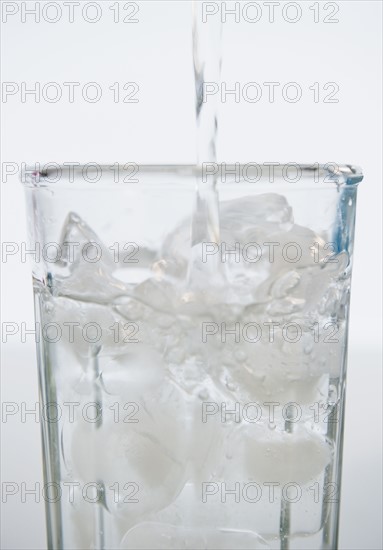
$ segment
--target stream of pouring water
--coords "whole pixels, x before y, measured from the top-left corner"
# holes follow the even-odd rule
[[[220,84],[221,70],[221,47],[222,25],[219,17],[208,18],[204,23],[200,1],[193,0],[193,53],[196,99],[197,145],[197,165],[206,162],[216,162],[216,142],[218,126],[217,122],[218,114],[219,94],[210,95],[208,100],[204,97],[205,85]]]
[[[219,94],[211,95],[206,99],[205,86],[219,85],[221,72],[221,45],[222,25],[219,17],[209,17],[204,23],[202,16],[203,7],[201,2],[194,0],[192,4],[193,12],[193,53],[196,99],[197,149],[197,165],[202,171],[197,176],[197,193],[192,228],[192,247],[194,247],[194,253],[191,264],[190,274],[201,256],[201,247],[195,246],[205,242],[220,243],[219,228],[219,204],[215,178],[210,176],[207,182],[202,176],[204,162],[216,162],[216,145],[218,125],[217,121],[218,115]],[[217,261],[213,260],[208,267],[219,273]]]
[[[204,163],[217,163],[217,148],[219,93],[206,96],[206,86],[219,86],[221,77],[222,53],[222,23],[219,16],[205,16],[206,21],[203,20],[202,3],[197,0],[193,0],[192,4],[193,12],[193,54],[196,100],[197,148],[197,165],[203,169]],[[192,250],[191,263],[189,271],[189,282],[200,261],[201,243],[212,242],[220,244],[219,201],[216,185],[217,181],[215,176],[211,177],[206,181],[197,175],[197,193],[192,228]],[[281,550],[289,550],[290,518],[290,503],[281,498],[280,522],[280,540]],[[215,277],[222,275],[222,265],[220,261],[220,255],[216,254],[208,267]],[[291,432],[291,422],[286,422],[285,430]]]

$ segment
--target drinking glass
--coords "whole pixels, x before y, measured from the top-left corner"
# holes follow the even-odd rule
[[[201,166],[145,166],[127,165],[45,166],[24,174],[30,244],[34,249],[33,282],[38,340],[38,359],[48,543],[50,549],[330,549],[337,547],[350,289],[357,185],[363,179],[360,170],[350,165],[231,165],[207,163]]]

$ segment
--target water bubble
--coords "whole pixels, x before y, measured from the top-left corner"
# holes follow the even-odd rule
[[[152,270],[157,278],[161,278],[163,277],[166,270],[167,264],[166,260],[163,259],[156,262],[152,265]]]
[[[199,391],[198,396],[202,401],[206,401],[209,397],[209,391],[205,388],[203,388],[203,389]]]
[[[181,302],[186,303],[190,303],[195,301],[195,294],[192,292],[185,292],[181,297]]]
[[[226,386],[229,391],[234,392],[238,389],[238,387],[235,383],[230,380],[227,380],[226,382]]]
[[[247,358],[248,357],[246,353],[244,351],[240,350],[236,350],[234,354],[235,358],[240,362],[244,362]]]
[[[306,355],[310,355],[312,353],[313,349],[313,343],[311,343],[313,342],[309,343],[304,346],[304,350],[303,350]]]
[[[173,324],[175,320],[172,316],[168,315],[161,315],[157,317],[156,320],[157,325],[161,328],[170,328]]]
[[[55,308],[53,303],[48,301],[44,303],[44,308],[46,312],[47,313],[51,313],[53,312]]]
[[[335,385],[331,384],[330,386],[329,384],[328,397],[329,401],[334,402],[336,402],[338,397],[338,394],[337,389]]]

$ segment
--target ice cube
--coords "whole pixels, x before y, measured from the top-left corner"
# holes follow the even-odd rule
[[[246,461],[249,475],[258,482],[276,482],[282,485],[289,483],[295,483],[305,485],[323,473],[325,468],[331,460],[332,452],[330,445],[322,435],[306,429],[302,426],[297,426],[291,433],[277,429],[272,431],[259,425],[255,425],[248,432],[246,440]]]
[[[88,422],[80,421],[75,427],[68,459],[75,475],[84,482],[102,480],[108,487],[115,485],[115,498],[109,498],[108,506],[112,513],[127,520],[125,525],[132,525],[139,518],[143,519],[150,513],[164,508],[173,502],[183,488],[189,473],[188,467],[191,442],[185,429],[185,420],[187,416],[186,404],[182,394],[172,383],[164,382],[148,390],[136,401],[137,413],[126,421],[125,402],[119,401],[121,414],[117,417],[104,416],[105,421],[97,427]],[[127,485],[132,484],[138,489],[137,496],[138,502],[131,502]]]

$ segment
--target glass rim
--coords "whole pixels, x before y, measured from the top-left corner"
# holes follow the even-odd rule
[[[211,162],[198,165],[194,164],[139,164],[132,162],[124,163],[99,164],[95,162],[90,162],[86,164],[74,163],[65,163],[61,164],[50,162],[45,164],[37,162],[34,166],[27,166],[21,171],[20,180],[25,187],[38,189],[43,188],[61,188],[92,187],[97,188],[119,186],[123,184],[173,184],[179,182],[179,177],[188,178],[194,183],[200,179],[202,183],[216,180],[221,184],[278,184],[283,181],[283,185],[294,185],[302,179],[311,181],[314,188],[323,188],[327,183],[329,187],[350,186],[355,186],[362,181],[364,176],[360,167],[349,164],[343,164],[339,165],[334,162],[323,164],[318,163],[304,164],[292,162],[288,163],[267,162],[261,163],[252,162],[244,163],[217,163]],[[140,182],[140,174],[145,180]]]

